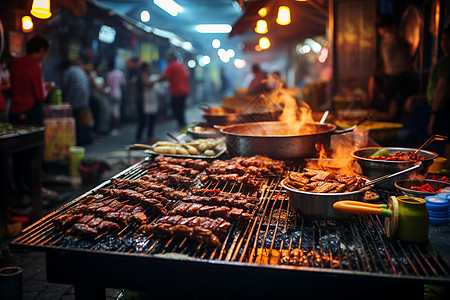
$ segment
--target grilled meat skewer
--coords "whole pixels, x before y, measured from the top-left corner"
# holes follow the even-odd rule
[[[204,205],[196,203],[189,203],[181,202],[180,204],[169,212],[169,215],[195,216],[202,216],[207,217],[216,218],[220,217],[226,219],[242,221],[246,222],[252,219],[251,214],[243,212],[243,209],[235,208],[236,207],[231,208],[226,206],[212,206]]]
[[[215,247],[221,247],[222,244],[217,236],[213,234],[211,230],[204,228],[200,226],[191,227],[184,225],[174,225],[166,223],[158,223],[160,224],[152,225],[149,224],[139,227],[138,231],[144,234],[154,234],[158,236],[173,235],[181,237],[185,237],[198,242],[207,244],[207,245]]]
[[[228,230],[231,226],[231,224],[222,218],[213,219],[208,217],[201,217],[197,216],[189,217],[184,217],[180,215],[175,215],[173,216],[165,216],[157,220],[156,223],[165,223],[175,225],[186,225],[190,227],[200,226],[206,229],[211,230],[214,234],[221,235],[226,234]]]
[[[126,190],[114,189],[109,189],[103,188],[96,191],[100,193],[118,197],[131,200],[147,206],[151,209],[162,214],[166,214],[167,212],[163,205],[157,200],[153,198],[148,198],[144,196],[144,195],[133,190],[125,189]]]

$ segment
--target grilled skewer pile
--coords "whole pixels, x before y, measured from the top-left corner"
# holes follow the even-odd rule
[[[200,181],[216,181],[216,187],[220,181],[228,183],[232,181],[250,184],[258,177],[265,175],[283,174],[283,163],[261,157],[249,158],[237,158],[226,162],[217,160],[212,163],[196,159],[184,159],[159,156],[144,167],[149,171],[135,180],[128,179],[112,178],[109,185],[95,190],[76,204],[53,220],[55,227],[69,235],[79,238],[97,238],[105,234],[121,234],[126,230],[135,231],[139,235],[160,237],[165,236],[174,236],[186,238],[214,247],[221,246],[220,237],[226,235],[233,222],[246,223],[252,219],[254,211],[258,203],[258,198],[239,192],[233,193],[214,188],[193,187]],[[272,162],[271,167],[266,166]]]

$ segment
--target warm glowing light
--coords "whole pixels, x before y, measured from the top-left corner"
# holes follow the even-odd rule
[[[258,43],[255,47],[255,50],[259,52],[263,50]]]
[[[265,20],[258,20],[256,24],[255,31],[255,32],[260,34],[264,34],[268,32],[267,23]]]
[[[37,18],[43,19],[47,19],[51,17],[53,15],[50,11],[50,0],[34,0],[32,4],[32,8],[30,12],[31,14]]]
[[[214,47],[215,49],[219,48],[221,44],[220,40],[216,39],[215,38],[212,42],[213,49]]]
[[[228,24],[201,24],[196,26],[196,31],[200,33],[227,33],[231,32],[232,27]]]
[[[234,61],[234,65],[237,69],[241,69],[245,67],[246,65],[246,61],[242,59],[235,59]]]
[[[153,3],[168,13],[173,16],[177,16],[178,14],[179,13],[183,11],[183,8],[174,1],[172,0],[154,0]]]
[[[290,11],[289,7],[285,6],[280,6],[278,10],[278,15],[276,21],[279,25],[288,25],[291,21],[290,15]]]
[[[262,49],[268,49],[271,45],[270,41],[267,37],[263,37],[259,39],[259,45],[261,48]]]
[[[258,12],[258,15],[263,18],[264,17],[267,15],[267,11],[268,12],[266,7],[261,8]]]
[[[140,15],[141,21],[144,22],[148,22],[150,19],[150,14],[147,10],[143,10]]]
[[[32,31],[34,26],[32,20],[30,16],[25,16],[23,17],[22,18],[22,31],[25,33],[31,32]]]
[[[320,63],[324,63],[327,60],[329,51],[328,48],[324,47],[323,47],[320,52],[320,55],[318,56],[318,60]]]

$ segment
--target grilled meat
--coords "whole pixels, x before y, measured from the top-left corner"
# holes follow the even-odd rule
[[[143,225],[137,230],[144,234],[154,234],[158,236],[174,235],[181,237],[186,238],[215,247],[221,247],[222,245],[218,237],[212,233],[212,231],[204,228],[200,226],[191,227],[184,225],[174,225],[166,223],[161,223],[154,225],[146,224],[148,225]]]
[[[196,170],[201,171],[205,170],[206,168],[210,166],[210,163],[206,161],[199,159],[195,159],[187,158],[185,159],[181,158],[167,157],[163,155],[158,155],[160,156],[155,157],[154,161],[157,162],[167,162],[171,164],[183,166],[184,167],[196,169]]]
[[[258,198],[252,196],[248,196],[241,193],[232,193],[224,192],[219,189],[211,189],[197,188],[193,188],[190,190],[192,194],[202,196],[208,196],[212,197],[217,196],[230,198],[242,200],[243,199],[247,200],[250,203],[258,203]]]
[[[180,199],[185,202],[199,203],[209,205],[222,205],[230,207],[234,207],[243,208],[249,210],[253,209],[256,205],[252,203],[250,203],[244,199],[236,199],[216,196],[210,197],[206,196],[202,196],[190,195]]]
[[[361,188],[365,183],[365,179],[354,176],[345,176],[332,173],[328,171],[309,169],[305,169],[303,173],[295,172],[291,172],[285,181],[285,184],[291,188],[303,191],[318,193],[339,193],[355,191]]]
[[[189,203],[181,202],[180,204],[169,212],[169,215],[195,216],[203,216],[207,217],[216,218],[220,217],[225,219],[243,221],[248,221],[252,219],[251,214],[243,212],[243,209],[235,208],[236,207],[231,208],[226,206],[214,206],[204,205],[196,203]]]
[[[189,217],[184,217],[180,215],[175,215],[173,216],[165,216],[156,221],[159,223],[165,223],[175,225],[185,225],[191,227],[200,226],[206,229],[210,230],[215,234],[221,235],[226,234],[228,230],[231,226],[231,224],[222,218],[213,219],[208,217],[201,217],[197,216]]]
[[[119,189],[107,189],[104,188],[97,190],[98,193],[105,194],[117,197],[124,199],[128,199],[134,202],[145,205],[151,209],[162,214],[166,214],[167,212],[163,205],[157,200],[153,198],[147,198],[141,193],[135,192],[137,191],[127,189],[123,190]]]

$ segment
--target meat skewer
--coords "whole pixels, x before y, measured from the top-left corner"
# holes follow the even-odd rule
[[[109,195],[116,196],[134,201],[147,206],[151,209],[162,214],[166,214],[167,212],[161,202],[153,198],[147,198],[141,193],[135,192],[137,191],[127,189],[123,190],[117,189],[105,189],[103,188],[96,191],[100,193]]]
[[[189,203],[181,202],[180,204],[169,212],[169,215],[195,216],[201,216],[215,218],[221,217],[222,218],[232,220],[243,221],[245,222],[251,220],[252,218],[251,214],[243,212],[243,209],[236,208],[232,208],[225,206],[212,206],[204,205],[196,203]]]
[[[190,190],[192,194],[196,195],[205,196],[210,196],[210,197],[214,196],[218,196],[231,198],[236,199],[246,199],[248,202],[253,203],[258,203],[258,198],[251,196],[247,196],[241,193],[234,193],[224,192],[219,189],[213,189],[197,188],[193,188]]]
[[[231,207],[236,207],[251,210],[256,206],[252,203],[247,203],[249,202],[244,199],[237,199],[215,196],[211,197],[203,196],[190,195],[190,196],[183,197],[181,200],[185,202],[198,203],[208,205],[221,205]]]
[[[175,225],[186,225],[190,227],[200,226],[206,229],[211,230],[214,234],[221,235],[226,234],[228,230],[231,226],[231,224],[222,218],[213,219],[208,217],[201,217],[197,216],[189,217],[184,217],[180,215],[175,215],[173,216],[165,216],[157,220],[156,223],[165,223]]]
[[[138,231],[144,234],[155,234],[156,236],[175,235],[173,236],[185,237],[200,243],[204,243],[210,246],[217,247],[221,247],[222,244],[217,236],[213,234],[211,230],[204,228],[200,226],[191,227],[184,225],[174,225],[166,223],[158,223],[160,224],[153,225],[149,224],[139,227]]]

